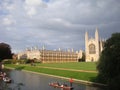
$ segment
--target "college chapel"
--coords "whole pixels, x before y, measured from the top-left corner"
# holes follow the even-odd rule
[[[95,38],[89,38],[87,31],[85,34],[85,58],[86,60],[84,61],[89,62],[94,62],[98,61],[100,54],[101,53],[103,49],[104,41],[100,40],[99,38],[98,29],[96,28],[95,34]]]

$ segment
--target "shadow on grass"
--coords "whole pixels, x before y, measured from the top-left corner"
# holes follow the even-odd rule
[[[18,66],[20,67],[16,67],[15,70],[21,70],[25,68],[25,66]]]

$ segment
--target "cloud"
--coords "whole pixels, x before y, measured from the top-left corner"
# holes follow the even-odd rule
[[[39,6],[42,2],[42,0],[33,0],[35,1],[31,0],[25,0],[26,5],[31,6]]]
[[[73,48],[76,50],[83,49],[84,51],[84,35],[87,30],[90,34],[89,37],[94,37],[94,32],[96,27],[98,27],[100,36],[102,38],[109,38],[111,34],[115,32],[119,32],[120,24],[120,16],[119,7],[120,9],[119,1],[115,0],[64,0],[2,0],[4,1],[0,1],[0,21],[1,19],[0,26],[0,42],[3,41],[10,43],[10,44],[15,51],[22,50],[27,47],[29,46],[30,47],[38,45],[40,47],[43,45],[47,46],[48,49],[56,49],[60,47],[64,49],[67,48]]]
[[[8,26],[14,24],[15,22],[13,19],[8,16],[8,17],[3,18],[3,23],[2,21],[3,25],[4,25]]]
[[[41,0],[25,0],[25,10],[27,11],[27,15],[31,17],[31,16],[36,15],[38,11],[37,8],[40,7],[46,7],[47,5]]]

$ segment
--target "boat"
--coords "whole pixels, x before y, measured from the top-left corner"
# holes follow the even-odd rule
[[[61,88],[63,90],[73,90],[73,87],[69,86],[65,84],[61,84],[61,85],[57,82],[52,82],[54,83],[49,83],[49,85],[55,88]]]
[[[12,80],[8,77],[5,75],[8,75],[4,72],[0,72],[0,79],[4,81],[6,83],[11,83]]]
[[[11,79],[7,77],[3,77],[3,81],[6,83],[11,83]]]

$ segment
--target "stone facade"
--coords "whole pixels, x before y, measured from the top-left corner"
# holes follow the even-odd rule
[[[77,57],[77,53],[73,52],[64,51],[58,50],[52,51],[54,50],[42,50],[41,53],[41,61],[44,63],[49,63],[62,62],[77,62],[78,61]]]
[[[104,42],[103,41],[99,39],[98,29],[96,28],[95,34],[95,38],[90,38],[89,39],[88,34],[86,31],[85,36],[85,52],[86,60],[84,61],[89,62],[94,62],[98,61],[100,54],[103,49],[103,46]]]
[[[60,50],[46,50],[43,46],[43,49],[39,50],[41,49],[26,49],[25,51],[18,53],[18,59],[34,59],[38,61],[36,62],[48,63],[52,63],[67,62],[78,62],[78,59],[82,58],[82,51],[81,50],[78,52],[74,52],[72,48],[71,52],[70,50],[66,51],[62,50],[58,49]]]

